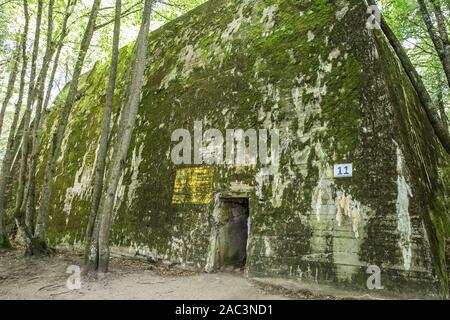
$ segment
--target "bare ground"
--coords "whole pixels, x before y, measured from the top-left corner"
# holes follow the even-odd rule
[[[267,299],[299,299],[332,298],[314,296],[308,293],[291,292],[279,288],[263,287],[251,282],[241,272],[197,273],[161,265],[155,265],[143,261],[118,258],[113,258],[110,265],[110,271],[103,279],[97,279],[91,276],[81,276],[81,290],[69,290],[66,283],[71,274],[66,273],[68,267],[72,265],[82,266],[82,256],[73,252],[60,253],[47,257],[25,257],[21,250],[0,251],[0,299],[162,299],[179,299],[183,300],[204,299],[221,299],[225,300],[236,299],[262,300]]]

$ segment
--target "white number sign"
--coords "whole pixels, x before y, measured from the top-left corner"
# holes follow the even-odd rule
[[[349,164],[338,164],[334,165],[334,177],[337,178],[352,177],[352,165],[351,163]]]

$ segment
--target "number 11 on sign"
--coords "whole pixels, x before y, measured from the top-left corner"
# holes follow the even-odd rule
[[[334,176],[335,178],[352,177],[352,164],[350,163],[348,164],[338,164],[334,165]]]

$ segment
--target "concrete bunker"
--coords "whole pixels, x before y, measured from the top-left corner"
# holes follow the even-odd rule
[[[112,250],[132,255],[139,251],[152,257],[200,269],[218,270],[223,262],[223,213],[232,210],[221,205],[221,198],[248,198],[251,226],[246,253],[245,274],[253,278],[286,278],[302,285],[333,286],[367,293],[367,266],[378,265],[381,269],[383,290],[377,294],[400,293],[413,296],[447,296],[444,236],[448,229],[445,195],[448,190],[439,175],[439,167],[444,155],[414,90],[389,43],[380,30],[366,30],[367,4],[363,1],[211,0],[182,17],[151,33],[145,80],[139,113],[116,198],[111,241]],[[72,109],[56,171],[49,216],[48,238],[52,244],[82,244],[90,210],[91,194],[95,176],[96,143],[99,139],[109,63],[101,62],[79,80],[79,98]],[[195,133],[195,123],[201,121],[203,130],[216,129],[225,137],[228,129],[280,131],[279,165],[268,165],[259,159],[244,165],[237,161],[214,164],[194,160],[194,166],[172,162],[172,134],[179,129],[193,138],[187,150],[200,150],[206,160],[213,152],[215,144]],[[36,179],[42,184],[52,136],[67,94],[67,87],[56,100],[46,119]],[[117,134],[121,99],[128,90],[128,65],[134,44],[121,49],[115,100],[115,122],[111,135]],[[353,167],[353,177],[334,177],[333,166],[350,163]]]

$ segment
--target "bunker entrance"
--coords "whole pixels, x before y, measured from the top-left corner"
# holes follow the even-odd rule
[[[219,206],[220,210],[220,220],[219,227],[217,231],[217,247],[216,266],[222,270],[230,268],[241,269],[245,266],[246,260],[246,255],[248,232],[249,228],[248,224],[249,212],[249,200],[246,198],[220,198]]]

